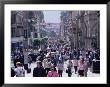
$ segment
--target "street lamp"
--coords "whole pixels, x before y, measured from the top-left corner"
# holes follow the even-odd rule
[[[29,37],[29,26],[30,28],[29,24],[33,22],[32,21],[31,19],[24,19],[25,23],[26,21],[27,27],[25,28],[27,28],[25,32],[25,35],[24,35],[26,42],[24,43],[26,43],[27,51],[29,50],[30,41],[28,40],[30,40]],[[25,45],[26,44],[24,44],[24,45]]]

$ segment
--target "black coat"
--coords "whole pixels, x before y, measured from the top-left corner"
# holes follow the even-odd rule
[[[11,67],[11,77],[14,77],[15,76],[15,72]]]
[[[34,67],[33,73],[33,77],[45,77],[46,75],[45,69],[42,67],[38,68],[37,66],[35,69]]]
[[[36,55],[32,54],[29,54],[30,57],[31,55],[32,61],[36,61]]]

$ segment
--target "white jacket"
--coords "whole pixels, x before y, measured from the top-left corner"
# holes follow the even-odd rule
[[[62,63],[59,63],[57,64],[58,70],[63,70],[64,67]]]
[[[18,67],[17,68],[16,67],[14,71],[15,71],[16,78],[17,77],[25,77],[25,71],[23,67]]]

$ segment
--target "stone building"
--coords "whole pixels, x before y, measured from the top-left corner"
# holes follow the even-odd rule
[[[63,11],[61,14],[61,32],[60,30],[61,34],[61,37],[65,37],[65,36],[69,38],[69,43],[70,41],[71,47],[72,49],[77,48],[99,48],[100,46],[100,33],[99,35],[100,29],[100,12],[98,11],[65,11],[65,14]],[[65,15],[66,13],[66,17]],[[66,29],[66,33],[65,31]]]
[[[40,37],[40,31],[39,33],[40,29],[41,29],[45,26],[41,25],[44,21],[44,16],[42,11],[12,11],[11,14],[11,35],[12,39],[11,37],[12,48],[23,46],[25,48],[29,47],[27,46],[32,46],[32,38],[35,38]]]
[[[15,50],[15,49],[20,47],[21,45],[22,47],[22,43],[24,38],[23,37],[23,32],[24,34],[23,29],[24,29],[23,24],[23,16],[21,14],[23,13],[20,11],[12,11],[11,14],[11,43],[12,51]]]
[[[42,32],[41,32],[44,27],[45,27],[44,22],[45,22],[44,19],[44,15],[42,11],[34,11],[34,20],[33,18],[34,23],[35,31],[34,30],[35,34],[34,32],[35,38],[40,37],[42,37],[42,33],[41,35]]]
[[[99,48],[100,46],[100,26],[99,28],[100,24],[100,15],[99,11],[81,11],[80,14],[81,16],[79,20],[80,20],[81,28],[80,28],[82,32],[82,41],[81,42],[83,43],[83,47],[90,48]]]
[[[61,18],[60,27],[60,35],[62,40],[65,41],[69,41],[69,36],[68,38],[69,34],[68,36],[69,23],[69,15],[68,11],[62,11],[61,13],[60,20]]]

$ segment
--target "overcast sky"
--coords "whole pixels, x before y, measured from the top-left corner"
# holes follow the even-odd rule
[[[60,12],[62,11],[43,11],[44,15],[44,19],[46,23],[60,23]]]

